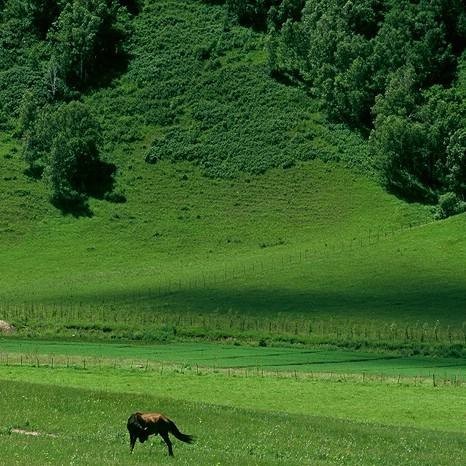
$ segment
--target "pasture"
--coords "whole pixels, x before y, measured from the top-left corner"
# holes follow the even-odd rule
[[[125,423],[128,414],[136,409],[146,410],[159,409],[171,416],[182,430],[197,436],[197,443],[191,446],[175,442],[175,464],[359,464],[461,465],[464,458],[465,439],[464,422],[464,390],[451,386],[436,388],[425,386],[362,383],[253,377],[230,377],[220,374],[201,375],[176,373],[160,374],[120,369],[78,369],[20,368],[0,366],[1,399],[0,404],[2,462],[9,466],[27,461],[31,464],[137,464],[170,462],[164,446],[156,438],[148,444],[136,446],[134,455],[130,456]],[[41,433],[37,436],[18,434],[13,429]]]
[[[206,340],[238,339],[256,344],[260,339],[309,343],[397,346],[447,355],[453,351],[433,350],[429,347],[461,345],[465,342],[466,279],[464,268],[466,250],[464,234],[465,214],[440,222],[433,222],[430,207],[406,203],[384,192],[373,178],[333,162],[307,161],[287,169],[272,169],[260,176],[241,174],[230,180],[204,178],[199,168],[187,163],[148,165],[138,157],[143,146],[134,144],[131,170],[121,170],[120,182],[127,187],[128,201],[121,205],[92,200],[93,217],[66,218],[46,204],[44,185],[30,182],[24,174],[25,165],[18,159],[18,144],[3,133],[0,149],[7,175],[0,179],[1,205],[0,318],[15,324],[21,336],[162,341],[187,338]]]
[[[403,383],[413,383],[413,378],[426,379],[425,383],[432,383],[432,377],[436,378],[437,382],[462,383],[466,382],[466,363],[464,358],[451,358],[412,356],[406,356],[390,353],[339,350],[334,348],[310,347],[261,347],[241,346],[201,343],[171,343],[159,345],[141,345],[125,343],[104,343],[2,339],[0,343],[0,363],[11,365],[58,367],[70,366],[78,368],[101,367],[137,367],[152,371],[176,370],[191,373],[197,373],[231,369],[235,375],[249,375],[288,376],[298,374],[309,377],[324,377],[328,374],[354,375],[392,379],[401,378]]]

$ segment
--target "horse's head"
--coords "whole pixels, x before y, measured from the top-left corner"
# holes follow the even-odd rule
[[[140,442],[143,443],[147,440],[149,435],[147,427],[142,424],[139,419],[139,413],[134,413],[136,414],[131,415],[127,423],[127,427],[130,437],[130,449],[132,453],[136,441],[138,438]]]
[[[138,433],[138,436],[140,443],[144,443],[148,438],[149,436],[149,432],[148,434],[147,428]]]

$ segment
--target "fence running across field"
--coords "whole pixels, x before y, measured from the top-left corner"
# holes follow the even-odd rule
[[[466,387],[466,376],[458,374],[452,376],[438,372],[433,372],[429,375],[418,375],[410,376],[398,374],[351,373],[308,371],[271,370],[265,369],[259,365],[253,368],[230,368],[190,364],[165,363],[160,361],[117,359],[90,357],[86,358],[77,356],[63,356],[28,353],[23,354],[13,353],[0,353],[0,365],[7,367],[30,367],[48,369],[103,370],[114,369],[142,372],[146,373],[192,375],[208,375],[217,374],[230,377],[259,377],[286,378],[304,381],[321,380],[338,382],[400,384],[409,385],[428,385],[436,387],[452,386],[459,387]]]
[[[456,327],[451,325],[443,326],[438,322],[392,323],[373,320],[355,321],[330,317],[326,319],[296,317],[292,315],[273,316],[259,315],[254,316],[224,313],[208,313],[202,314],[191,312],[155,311],[149,308],[138,309],[136,305],[129,308],[103,304],[96,305],[62,304],[35,304],[0,305],[0,318],[19,323],[26,328],[46,330],[49,326],[52,337],[55,329],[60,328],[71,335],[79,335],[82,331],[101,335],[117,333],[120,338],[143,340],[160,340],[161,332],[167,337],[197,337],[220,338],[250,337],[256,340],[260,338],[281,339],[291,342],[336,344],[348,342],[356,344],[379,343],[386,347],[402,344],[413,345],[443,345],[463,347],[466,343],[466,322]]]
[[[302,266],[314,260],[324,260],[328,257],[337,255],[350,251],[355,251],[395,237],[412,229],[426,226],[436,222],[422,223],[416,224],[412,222],[403,227],[380,230],[368,229],[366,233],[352,238],[334,242],[323,242],[318,246],[302,249],[292,253],[267,255],[259,254],[235,266],[222,265],[217,267],[211,267],[207,270],[199,265],[185,267],[185,271],[176,278],[163,279],[143,289],[125,292],[126,300],[133,303],[137,301],[146,300],[174,293],[181,290],[201,289],[219,285],[233,281],[257,277],[270,273],[283,271]],[[72,281],[64,283],[70,297],[79,296],[79,285]],[[98,299],[102,304],[121,303],[125,299],[117,295],[114,299],[110,298]],[[34,290],[31,290],[26,302],[38,302],[34,295]],[[0,296],[0,303],[18,302],[16,300],[12,301],[7,296]],[[76,303],[76,297],[71,302]]]
[[[240,334],[263,338],[278,338],[284,336],[289,340],[307,343],[371,342],[444,345],[466,345],[466,321],[455,326],[442,325],[438,322],[392,323],[366,319],[362,321],[329,318],[323,319],[298,318],[290,313],[282,316],[248,315],[221,313],[162,310],[151,308],[151,300],[183,289],[208,287],[238,279],[243,279],[272,271],[283,270],[302,265],[316,259],[324,260],[332,252],[336,254],[373,244],[413,228],[419,228],[427,224],[410,224],[406,228],[374,232],[369,230],[367,235],[337,244],[323,246],[314,250],[305,249],[293,255],[281,256],[273,260],[268,264],[260,258],[244,267],[211,271],[186,280],[169,281],[128,296],[125,300],[118,296],[108,299],[100,299],[96,302],[85,303],[75,298],[54,303],[38,303],[33,300],[26,303],[0,302],[0,319],[19,323],[25,327],[45,328],[49,326],[60,326],[70,334],[88,331],[102,334],[115,332],[121,327],[121,338],[154,340],[154,331],[161,329],[168,334],[198,337],[207,332],[215,331],[223,338],[235,337]]]

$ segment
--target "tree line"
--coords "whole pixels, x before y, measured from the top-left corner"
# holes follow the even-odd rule
[[[119,2],[115,0],[0,0],[0,86],[7,90],[3,93],[0,105],[0,120],[7,121],[13,118],[17,121],[16,134],[24,140],[24,158],[28,162],[30,175],[46,178],[50,186],[52,201],[62,207],[73,209],[84,206],[89,195],[94,195],[109,183],[115,168],[101,161],[101,130],[91,111],[80,99],[83,92],[100,85],[120,66],[124,64],[127,55],[126,42],[131,30],[131,15],[128,11],[137,12],[138,7],[136,3]],[[21,105],[16,105],[19,96],[7,89],[21,88]]]
[[[440,217],[463,210],[466,190],[466,10],[461,0],[225,0],[229,11],[239,23],[268,31],[268,47],[270,70],[275,77],[304,85],[308,91],[320,99],[327,114],[334,120],[343,122],[367,135],[372,155],[386,186],[393,191],[410,199],[432,202],[440,201]]]

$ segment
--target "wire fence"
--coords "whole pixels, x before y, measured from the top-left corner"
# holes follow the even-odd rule
[[[204,263],[192,264],[181,267],[176,276],[166,277],[158,275],[156,279],[151,283],[145,279],[144,286],[133,288],[129,287],[111,294],[112,285],[109,281],[93,279],[93,285],[97,283],[101,290],[111,290],[95,300],[106,304],[144,301],[177,293],[183,291],[201,290],[232,283],[241,280],[259,279],[265,276],[287,271],[308,265],[318,260],[324,260],[330,257],[334,258],[346,253],[361,250],[382,242],[395,238],[399,235],[416,228],[423,227],[431,223],[417,223],[411,222],[399,228],[369,229],[364,233],[348,239],[343,238],[339,241],[324,241],[318,245],[301,249],[288,253],[261,253],[244,260],[238,260],[235,264],[227,263],[205,267]],[[82,282],[69,281],[56,284],[57,288],[66,290],[67,296],[58,299],[56,304],[75,303],[80,300],[87,291]],[[42,295],[35,297],[35,290],[31,289],[23,301],[31,303],[44,301]],[[9,297],[5,293],[0,299],[0,304],[17,303],[18,299]],[[54,302],[47,300],[51,305]]]
[[[98,371],[115,370],[123,370],[156,375],[173,374],[192,376],[212,375],[216,374],[228,377],[244,377],[293,379],[303,381],[310,381],[314,380],[355,383],[374,383],[433,386],[438,387],[462,387],[466,385],[466,373],[449,374],[440,370],[436,372],[434,370],[428,374],[408,375],[392,373],[376,373],[364,372],[352,373],[325,371],[293,370],[278,369],[274,370],[258,365],[254,367],[224,367],[201,365],[195,363],[185,364],[150,360],[116,359],[101,357],[90,357],[27,353],[0,353],[0,365],[4,367],[24,367],[54,370],[66,369]]]
[[[182,289],[201,288],[267,274],[273,271],[282,271],[306,264],[317,259],[325,260],[330,254],[338,254],[363,248],[393,238],[402,233],[425,225],[411,223],[404,228],[379,231],[368,230],[367,234],[338,244],[324,244],[318,248],[301,250],[292,255],[279,255],[268,262],[259,256],[254,261],[235,268],[210,271],[188,279],[171,280],[126,296],[126,300],[117,295],[86,303],[78,299],[62,299],[58,302],[44,303],[32,301],[23,303],[0,301],[0,319],[16,322],[29,331],[33,328],[39,336],[47,332],[47,326],[51,328],[51,332],[70,334],[87,332],[96,336],[107,334],[129,339],[158,340],[161,332],[188,337],[213,337],[212,331],[219,337],[226,338],[251,335],[255,338],[282,338],[294,342],[339,344],[343,342],[362,343],[381,342],[385,344],[466,345],[466,322],[454,325],[441,325],[439,321],[401,323],[367,319],[353,320],[341,318],[335,319],[331,316],[324,318],[308,318],[290,313],[280,316],[234,314],[229,312],[195,312],[187,310],[177,311],[139,305]]]
[[[130,299],[134,300],[143,300],[149,297],[169,295],[178,291],[200,289],[231,283],[235,281],[261,277],[270,274],[287,271],[311,263],[316,260],[323,260],[331,256],[336,256],[353,251],[360,250],[390,239],[394,239],[396,236],[416,228],[423,227],[430,223],[416,223],[412,222],[401,228],[391,228],[382,230],[368,229],[365,234],[359,235],[349,239],[342,239],[338,242],[333,241],[323,242],[317,246],[300,249],[291,253],[270,255],[260,254],[237,265],[224,265],[205,270],[198,266],[192,268],[201,271],[195,274],[165,281],[135,293]]]
[[[427,322],[391,322],[367,318],[359,320],[329,316],[324,318],[314,318],[301,315],[284,314],[280,315],[207,312],[203,313],[187,311],[157,310],[150,308],[138,308],[136,303],[127,308],[104,303],[83,305],[78,303],[42,304],[26,304],[0,304],[0,318],[16,323],[18,327],[12,333],[23,336],[56,338],[62,336],[73,337],[88,336],[99,339],[124,339],[148,341],[169,341],[175,339],[198,339],[224,341],[239,339],[266,343],[270,340],[285,343],[326,344],[353,348],[378,347],[382,349],[415,351],[419,354],[438,354],[462,357],[466,346],[466,321],[456,325],[442,325],[439,321]]]

